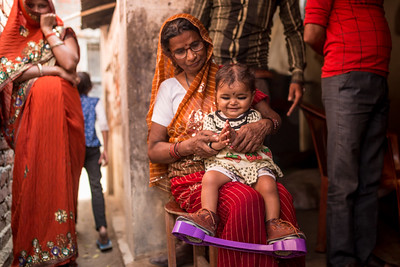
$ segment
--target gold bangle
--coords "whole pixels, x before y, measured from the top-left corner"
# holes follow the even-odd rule
[[[54,45],[50,45],[51,50],[52,49],[58,46],[63,45],[64,45],[64,42],[62,41],[57,41]]]
[[[43,68],[41,64],[39,62],[37,65],[39,72],[40,77],[43,76]]]

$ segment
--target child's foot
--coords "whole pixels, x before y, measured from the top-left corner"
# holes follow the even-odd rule
[[[271,219],[266,222],[267,240],[267,244],[272,244],[278,241],[280,241],[290,239],[299,238],[306,239],[305,234],[302,232],[296,227],[290,223],[290,222],[279,219]]]
[[[198,211],[187,215],[179,216],[176,221],[183,221],[203,230],[207,235],[214,236],[220,219],[218,215],[211,211],[207,209],[202,209]]]

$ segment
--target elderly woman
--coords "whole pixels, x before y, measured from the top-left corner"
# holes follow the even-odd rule
[[[156,69],[153,81],[150,108],[147,119],[149,129],[148,140],[148,155],[150,159],[150,185],[165,184],[164,181],[170,182],[172,194],[181,207],[189,212],[194,212],[201,208],[200,198],[202,177],[204,173],[203,162],[195,158],[214,156],[217,152],[207,145],[218,138],[211,132],[201,130],[202,122],[205,115],[215,110],[214,98],[215,76],[218,66],[212,61],[213,45],[205,28],[197,19],[187,14],[179,14],[168,19],[161,28],[158,48]],[[216,236],[225,239],[244,242],[266,244],[266,235],[264,222],[265,212],[263,200],[260,194],[250,187],[241,183],[229,182],[220,188],[218,204],[218,213],[221,219],[218,225]],[[269,107],[262,93],[257,93],[253,105],[262,113],[264,120],[243,126],[238,133],[239,137],[232,145],[236,151],[244,152],[253,151],[261,145],[265,135],[277,132],[281,118]],[[279,266],[275,258],[260,254],[240,252],[231,250],[219,249],[218,266]],[[284,187],[279,184],[281,207],[281,218],[297,225],[291,197]],[[304,266],[304,257],[280,262],[292,266]]]
[[[12,190],[12,206],[11,223],[13,238],[13,266],[33,266],[73,264],[77,254],[77,245],[75,224],[76,220],[78,183],[85,153],[85,145],[83,119],[79,95],[75,86],[77,76],[75,72],[79,59],[79,47],[72,29],[63,27],[63,23],[56,15],[52,2],[48,0],[15,0],[4,30],[0,37],[0,84],[1,124],[4,137],[15,153]]]

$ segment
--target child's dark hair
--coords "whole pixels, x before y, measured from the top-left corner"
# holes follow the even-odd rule
[[[235,64],[225,65],[218,70],[215,77],[216,83],[216,92],[219,87],[225,84],[229,86],[233,85],[236,81],[244,84],[253,94],[256,89],[254,72],[252,72],[250,68],[243,64],[237,63]]]
[[[80,80],[79,84],[77,86],[79,94],[87,95],[89,93],[93,86],[91,81],[90,76],[87,72],[79,72],[77,73]]]

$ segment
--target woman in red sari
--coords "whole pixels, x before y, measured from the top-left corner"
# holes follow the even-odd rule
[[[153,81],[150,108],[147,118],[149,131],[148,140],[148,153],[150,160],[150,185],[170,185],[172,194],[181,207],[189,212],[194,212],[201,208],[200,196],[201,190],[201,180],[204,173],[203,162],[193,156],[208,157],[217,153],[206,144],[215,139],[212,133],[201,130],[202,120],[204,116],[215,109],[214,99],[215,75],[218,67],[212,60],[213,49],[212,42],[204,26],[193,16],[186,14],[179,14],[168,19],[161,28],[159,41],[155,74]],[[220,188],[218,202],[218,213],[221,220],[218,225],[216,236],[224,239],[252,243],[267,244],[264,221],[265,213],[264,203],[260,194],[250,187],[241,183],[231,182]],[[243,152],[253,151],[260,146],[266,134],[276,133],[280,118],[263,99],[262,92],[255,96],[254,107],[260,111],[265,119],[242,127],[238,134],[239,138],[237,143],[233,143],[235,150]],[[251,267],[258,266],[269,267],[278,266],[278,259],[261,254],[234,251],[220,248],[218,252],[218,267],[244,266]],[[282,185],[278,183],[281,205],[281,218],[297,225],[291,196]],[[281,266],[304,266],[305,262],[303,257],[289,260],[279,260]]]
[[[12,195],[12,219],[13,249],[14,257],[12,266],[33,266],[74,264],[77,253],[76,233],[75,226],[77,207],[77,197],[79,177],[83,165],[85,146],[83,119],[78,91],[75,86],[77,82],[76,67],[79,60],[79,48],[73,30],[63,27],[63,22],[56,16],[52,2],[48,0],[15,0],[6,26],[0,37],[0,84],[1,124],[3,133],[8,143],[15,153]]]

